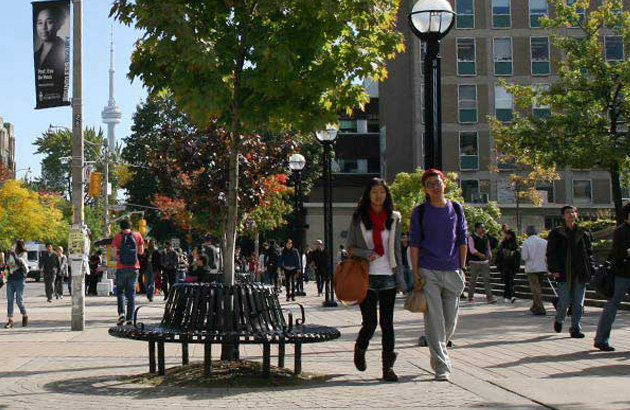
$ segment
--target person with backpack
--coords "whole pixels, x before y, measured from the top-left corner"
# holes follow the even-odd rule
[[[168,300],[168,294],[171,287],[175,284],[177,268],[179,263],[179,257],[172,244],[170,241],[165,242],[166,248],[162,256],[161,264],[162,266],[162,288],[164,296],[164,300]]]
[[[504,239],[501,244],[497,253],[496,264],[501,274],[504,285],[504,302],[509,302],[514,303],[516,300],[514,289],[514,279],[517,273],[520,268],[521,256],[517,241],[516,234],[512,229],[508,229],[504,234]]]
[[[610,337],[611,329],[624,296],[630,293],[630,202],[624,205],[622,212],[624,219],[624,223],[617,227],[613,235],[612,259],[615,272],[614,287],[614,292],[612,297],[605,305],[599,321],[593,347],[602,351],[610,352],[616,349],[610,345]]]
[[[8,272],[6,284],[7,292],[7,314],[8,320],[3,328],[14,328],[13,316],[14,308],[14,300],[17,305],[22,316],[22,326],[25,327],[28,325],[28,315],[23,300],[24,291],[28,269],[27,253],[23,240],[17,240],[15,244],[12,248],[8,258]]]
[[[117,325],[121,326],[124,324],[128,326],[132,324],[133,315],[135,310],[135,303],[136,289],[140,266],[138,256],[144,254],[144,241],[140,233],[131,230],[131,225],[129,221],[124,219],[119,222],[121,232],[115,236],[112,243],[114,255],[117,259],[116,281],[117,289],[118,315]]]
[[[278,272],[279,260],[280,258],[277,250],[275,241],[271,240],[269,243],[269,248],[267,252],[266,262],[267,272],[274,289],[277,293],[280,291],[278,276]]]
[[[423,289],[427,300],[428,310],[425,316],[425,332],[431,356],[431,364],[437,381],[448,381],[453,367],[446,347],[456,328],[460,299],[465,287],[465,265],[467,253],[467,225],[462,206],[459,203],[445,199],[446,179],[441,170],[429,169],[420,178],[426,193],[426,201],[415,208],[411,216],[409,238],[412,269],[416,285],[424,281]]]

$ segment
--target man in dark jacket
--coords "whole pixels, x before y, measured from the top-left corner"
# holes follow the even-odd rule
[[[53,292],[53,286],[55,278],[60,268],[60,262],[58,257],[53,251],[52,244],[49,243],[45,246],[47,247],[47,251],[40,260],[40,269],[43,274],[45,285],[45,291],[48,302],[52,302]]]
[[[613,238],[613,244],[612,257],[615,270],[615,275],[614,292],[613,296],[605,305],[599,322],[595,338],[594,347],[604,351],[614,351],[615,349],[610,345],[609,340],[612,325],[614,321],[622,300],[624,296],[630,292],[630,201],[623,208],[624,223],[615,230]]]
[[[318,293],[318,297],[322,295],[324,285],[324,281],[327,277],[326,256],[323,247],[323,243],[320,239],[316,241],[315,249],[311,253],[311,260],[315,267],[316,273],[316,280]]]
[[[586,286],[592,271],[592,247],[589,233],[577,225],[578,213],[576,208],[572,206],[564,206],[561,210],[563,221],[562,225],[553,229],[548,236],[547,257],[548,271],[558,282],[558,288],[559,298],[554,325],[554,329],[557,333],[561,332],[569,304],[572,310],[570,334],[572,338],[585,338],[581,330],[580,321],[582,317]]]
[[[174,284],[176,279],[176,275],[177,269],[179,262],[179,257],[177,253],[170,242],[166,241],[166,249],[162,255],[161,261],[162,271],[162,288],[164,295],[164,300],[168,300],[168,293],[170,289]]]

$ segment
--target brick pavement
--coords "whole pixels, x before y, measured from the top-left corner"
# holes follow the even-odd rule
[[[146,343],[114,339],[106,334],[115,319],[115,298],[87,298],[87,322],[85,332],[71,332],[69,328],[70,298],[48,304],[44,301],[42,284],[28,283],[26,301],[32,325],[25,329],[0,330],[0,408],[64,408],[139,408],[147,405],[184,408],[216,407],[221,408],[356,408],[478,408],[514,409],[547,408],[578,409],[630,409],[630,394],[625,389],[629,379],[630,337],[630,313],[621,312],[613,332],[613,342],[619,351],[612,353],[601,353],[591,349],[593,333],[600,309],[587,308],[584,323],[587,339],[576,340],[551,332],[552,317],[533,317],[527,314],[528,301],[520,301],[513,305],[464,304],[452,354],[456,370],[450,383],[434,382],[430,373],[427,348],[416,347],[417,338],[423,332],[421,316],[404,311],[400,299],[396,314],[397,350],[401,353],[395,368],[401,377],[399,384],[380,383],[380,339],[378,332],[368,353],[368,372],[358,373],[352,365],[352,348],[360,319],[357,307],[322,308],[320,298],[308,297],[302,300],[307,306],[307,321],[340,327],[342,335],[341,341],[304,346],[303,370],[333,375],[330,380],[320,385],[306,387],[241,389],[231,388],[214,389],[158,387],[122,383],[120,377],[147,372]],[[159,320],[163,302],[155,302],[140,311],[146,321]],[[167,366],[178,366],[180,358],[178,347],[166,346]],[[243,350],[244,357],[260,360],[261,348],[247,345]],[[202,353],[199,346],[191,346],[191,361],[201,361]],[[7,298],[2,290],[0,303],[4,312]],[[288,348],[287,365],[292,363],[292,349]],[[144,297],[139,295],[140,304],[146,304]]]

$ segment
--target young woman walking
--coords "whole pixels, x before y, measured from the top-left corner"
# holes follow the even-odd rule
[[[27,259],[27,252],[24,246],[24,241],[18,239],[12,248],[8,258],[8,274],[6,286],[7,288],[7,314],[8,320],[4,327],[7,328],[14,328],[13,314],[15,301],[22,315],[22,327],[28,326],[28,316],[23,301],[24,289],[28,270]]]
[[[354,364],[359,371],[365,371],[367,366],[365,356],[368,346],[377,326],[377,305],[380,310],[379,315],[382,338],[382,359],[383,379],[387,381],[399,381],[393,367],[397,355],[394,351],[395,342],[393,322],[393,314],[397,290],[403,292],[406,287],[402,269],[400,213],[393,211],[394,205],[390,190],[383,179],[373,178],[366,187],[357,205],[349,228],[346,246],[350,255],[369,260],[369,288],[367,296],[361,304],[362,325],[356,341],[354,352]]]
[[[514,278],[520,267],[521,256],[517,241],[516,234],[512,229],[508,229],[504,234],[504,238],[497,253],[496,262],[497,267],[501,273],[504,284],[504,301],[514,303],[516,300],[514,289]]]
[[[298,250],[293,247],[293,240],[288,239],[285,246],[282,251],[281,259],[281,263],[285,276],[286,298],[287,301],[291,300],[295,301],[296,283],[296,275],[298,271],[301,271],[301,258]]]

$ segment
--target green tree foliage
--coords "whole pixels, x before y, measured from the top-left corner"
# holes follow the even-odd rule
[[[622,0],[608,0],[594,10],[590,11],[582,18],[577,14],[577,7],[588,8],[589,2],[585,0],[577,0],[573,6],[567,6],[565,0],[550,0],[555,9],[554,17],[543,19],[543,26],[551,31],[554,44],[564,57],[562,61],[553,62],[557,65],[557,80],[548,88],[519,85],[507,85],[507,89],[514,97],[517,109],[511,123],[501,123],[495,119],[489,122],[499,151],[512,154],[519,163],[544,168],[564,167],[604,169],[610,172],[612,180],[612,188],[617,220],[620,221],[622,204],[620,175],[629,170],[630,143],[625,130],[627,120],[630,116],[630,61],[607,61],[605,55],[605,37],[615,35],[623,44],[626,50],[630,49],[630,11],[616,12],[622,8]],[[551,107],[550,116],[533,116],[532,105]]]
[[[368,102],[368,95],[356,79],[370,77],[378,81],[386,77],[385,59],[403,50],[402,36],[394,30],[399,0],[240,0],[234,1],[196,0],[115,0],[110,14],[125,24],[134,25],[145,33],[132,55],[130,77],[141,79],[151,92],[170,88],[178,105],[204,130],[213,125],[228,132],[227,146],[228,170],[227,215],[224,226],[225,269],[228,284],[234,280],[233,257],[239,214],[239,161],[249,139],[257,133],[292,131],[308,133],[336,121],[337,112]]]
[[[67,243],[68,223],[64,218],[60,208],[64,202],[58,195],[46,194],[40,194],[24,187],[21,182],[14,180],[7,180],[0,188],[0,249],[9,249],[16,239],[23,239],[27,241],[51,242],[63,246]]]
[[[414,208],[426,200],[426,193],[421,182],[421,178],[424,171],[420,167],[413,173],[401,173],[397,174],[394,181],[391,186],[391,192],[394,199],[396,210],[400,212],[402,216],[402,223],[403,231],[407,232],[409,228],[410,217]],[[497,235],[500,230],[500,225],[496,222],[501,216],[500,210],[495,202],[490,202],[482,207],[466,205],[462,196],[461,188],[459,187],[457,174],[453,173],[448,173],[446,183],[446,195],[447,199],[458,202],[463,205],[466,218],[469,230],[472,231],[475,223],[480,222],[484,223],[488,232]]]

